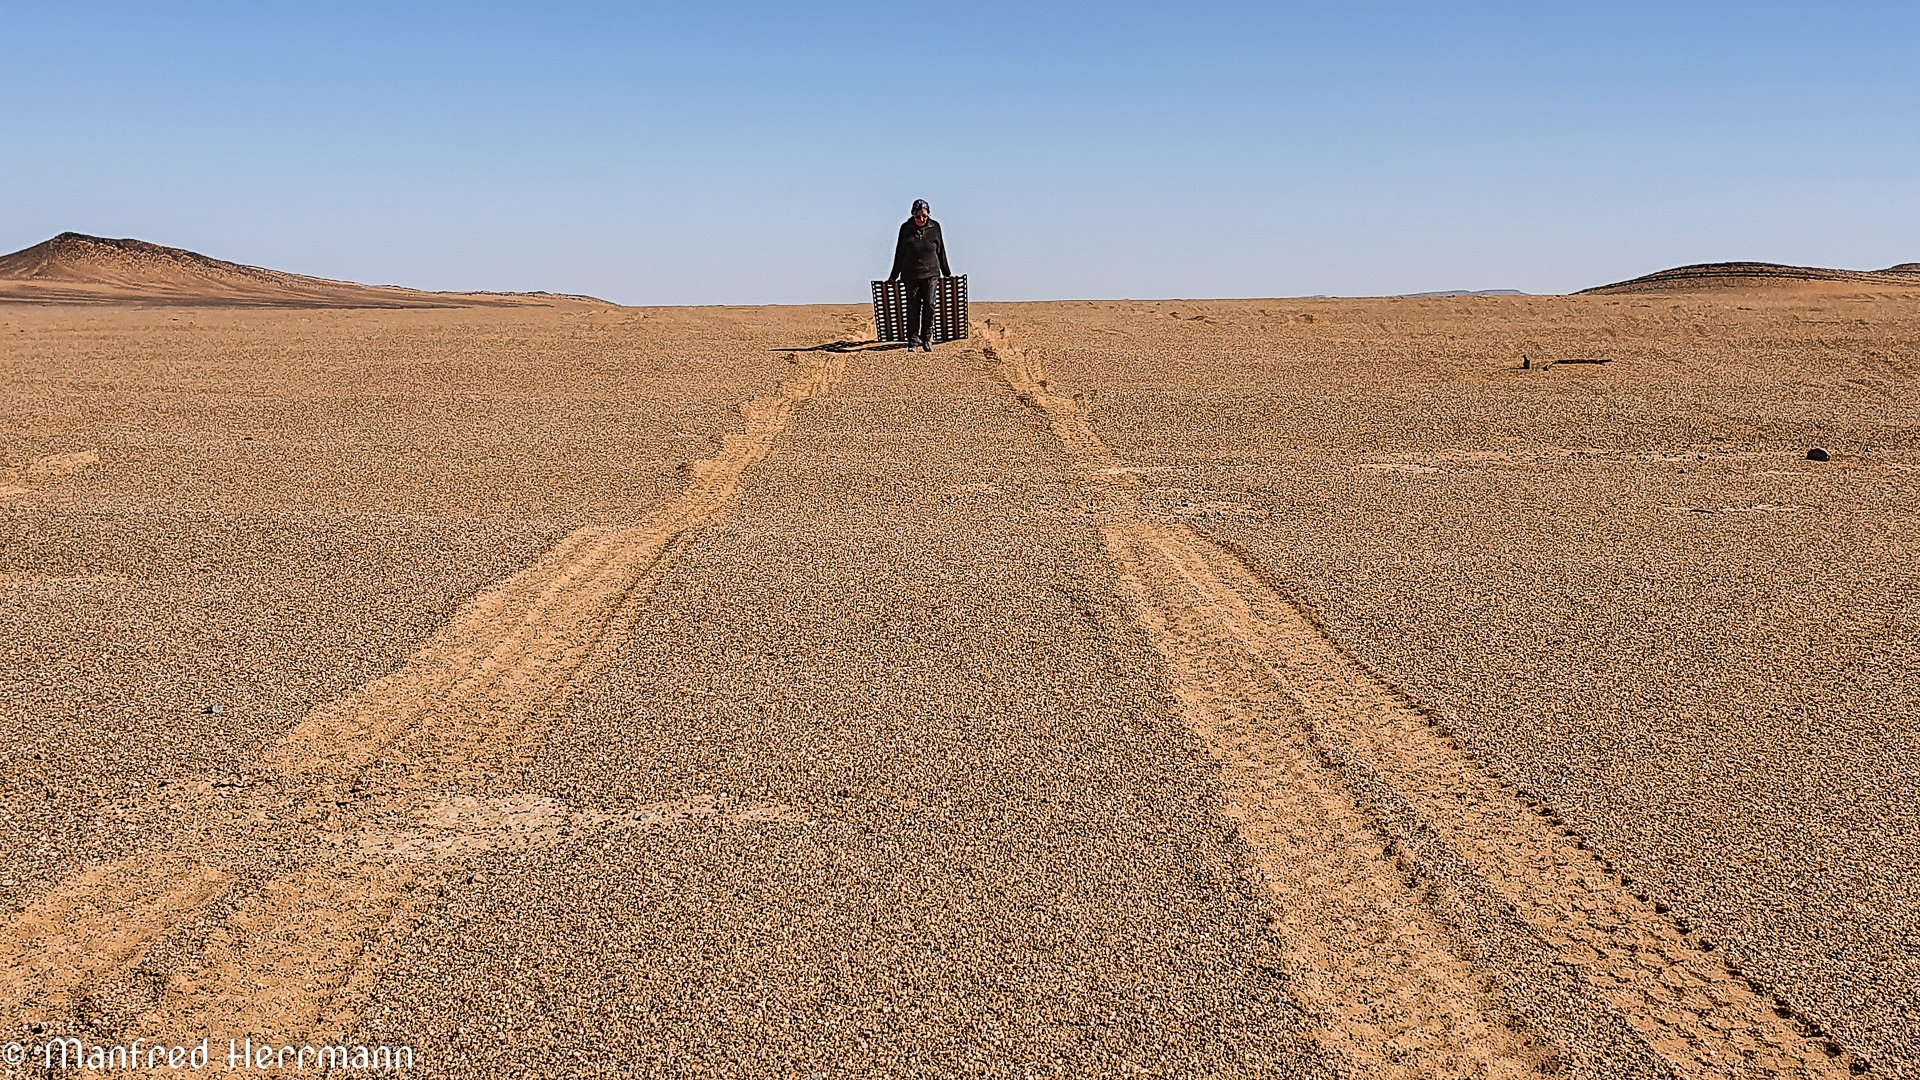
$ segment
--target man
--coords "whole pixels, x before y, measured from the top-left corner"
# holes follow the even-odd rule
[[[939,222],[930,219],[930,206],[925,199],[916,199],[912,205],[910,218],[900,227],[893,264],[888,281],[905,279],[909,344],[909,350],[916,348],[929,352],[932,348],[931,336],[934,331],[934,288],[936,278],[951,275]]]

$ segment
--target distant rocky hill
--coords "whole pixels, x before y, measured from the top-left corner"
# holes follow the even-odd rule
[[[591,297],[541,293],[465,293],[433,292],[312,277],[225,261],[183,249],[132,239],[112,239],[65,231],[51,239],[0,258],[0,301],[130,303],[278,307],[390,307],[509,306],[606,303]]]
[[[1582,294],[1739,290],[1757,287],[1805,285],[1819,283],[1830,283],[1901,288],[1920,288],[1920,263],[1903,263],[1883,270],[1867,271],[1794,266],[1762,262],[1722,262],[1680,266],[1624,281],[1582,290]]]

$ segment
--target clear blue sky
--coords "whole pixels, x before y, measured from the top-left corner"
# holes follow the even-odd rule
[[[1920,3],[1694,3],[832,4],[128,3],[9,1],[0,31],[0,251],[69,230],[143,238],[297,272],[424,287],[576,290],[630,303],[865,302],[867,280],[887,271],[893,232],[915,196],[929,199],[978,298],[1277,296],[1484,288],[1566,291],[1686,262],[1743,258],[1864,268],[1920,259]]]

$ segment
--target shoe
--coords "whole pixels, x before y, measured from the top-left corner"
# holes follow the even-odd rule
[[[922,351],[931,353],[933,350],[933,346],[930,339],[923,339],[921,343]]]
[[[910,338],[908,344],[909,351],[921,350],[923,343],[920,338]]]

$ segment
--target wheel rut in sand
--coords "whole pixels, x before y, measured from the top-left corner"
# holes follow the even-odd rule
[[[96,465],[99,460],[97,451],[85,450],[44,456],[22,464],[0,469],[0,499],[9,499],[28,494],[38,485],[76,473]]]
[[[1103,538],[1136,619],[1165,658],[1180,713],[1219,761],[1227,805],[1274,897],[1274,916],[1296,997],[1319,1019],[1327,1052],[1362,1074],[1382,1076],[1507,1076],[1559,1071],[1598,1076],[1761,1077],[1837,1076],[1867,1067],[1734,972],[1704,943],[1626,884],[1553,815],[1478,766],[1431,716],[1341,647],[1314,616],[1238,554],[1185,524],[1155,517],[1142,506],[1143,480],[1100,439],[1083,398],[1052,385],[1042,362],[995,319],[975,328],[1006,384],[1049,424],[1097,501]]]
[[[845,369],[844,357],[795,357],[798,370],[772,394],[742,404],[743,430],[723,435],[718,453],[690,465],[687,485],[672,501],[630,526],[576,529],[530,565],[471,598],[397,670],[313,711],[272,748],[259,775],[238,789],[202,784],[164,812],[171,822],[164,840],[122,860],[83,868],[42,894],[0,929],[0,1033],[88,1031],[96,1035],[272,1035],[279,1039],[337,1037],[350,1025],[380,965],[381,943],[401,935],[467,854],[551,845],[564,832],[606,832],[706,819],[749,824],[793,817],[786,806],[725,806],[703,798],[622,813],[491,795],[628,625],[632,608],[687,537],[728,513],[746,471],[765,458],[802,403],[833,388]]]

